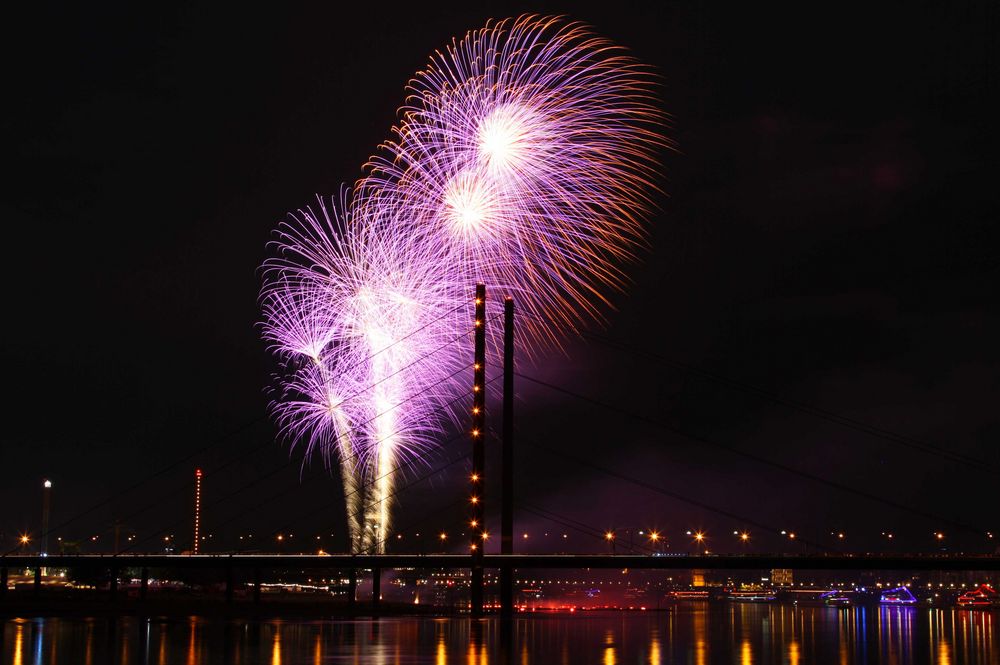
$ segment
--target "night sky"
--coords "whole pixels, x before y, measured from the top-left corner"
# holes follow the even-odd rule
[[[104,501],[51,536],[107,541],[115,518],[153,549],[166,532],[189,540],[190,482],[196,465],[206,469],[206,527],[224,548],[240,533],[293,533],[343,548],[345,526],[339,482],[279,444],[265,410],[274,362],[258,336],[258,273],[271,232],[286,213],[359,178],[364,160],[388,134],[407,81],[434,49],[486,21],[528,11],[562,13],[586,22],[658,69],[675,152],[664,152],[661,209],[651,221],[650,246],[604,327],[520,371],[593,400],[589,402],[522,379],[519,384],[516,527],[535,551],[604,548],[587,530],[660,528],[673,549],[687,550],[686,529],[706,529],[714,550],[736,549],[733,529],[749,529],[754,550],[788,549],[764,527],[794,530],[825,548],[885,548],[882,531],[898,533],[895,547],[935,548],[932,532],[945,532],[944,548],[987,551],[986,531],[1000,532],[996,496],[1000,465],[1000,317],[996,247],[996,175],[997,11],[994,2],[910,3],[894,8],[806,5],[796,10],[696,2],[640,7],[620,2],[521,5],[480,2],[451,6],[318,3],[301,7],[118,6],[96,3],[8,18],[2,120],[7,165],[0,204],[6,236],[2,360],[6,378],[0,488],[0,534],[5,552],[20,531],[39,532],[42,478],[54,481],[53,527]],[[460,528],[464,470],[460,463],[402,493],[396,521],[406,539]],[[453,443],[411,479],[462,454],[467,444]]]

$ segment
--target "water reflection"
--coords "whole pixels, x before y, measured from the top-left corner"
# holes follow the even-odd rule
[[[799,646],[798,642],[793,639],[788,646],[788,661],[789,665],[799,665],[800,659]]]
[[[24,624],[19,621],[16,625],[16,632],[15,636],[13,660],[12,661],[13,665],[22,665],[23,661]]]
[[[673,606],[669,611],[617,614],[537,615],[519,619],[504,631],[498,619],[472,620],[465,618],[394,618],[346,621],[254,621],[163,618],[11,619],[1,624],[0,664],[29,665],[141,663],[204,665],[227,664],[316,665],[323,663],[387,664],[423,662],[439,665],[577,664],[684,663],[699,665],[716,662],[757,663],[901,663],[918,662],[987,664],[1000,662],[996,611],[944,610],[907,607],[853,608],[694,604]]]
[[[271,659],[270,661],[271,665],[282,665],[282,641],[281,626],[279,623],[275,628],[273,635],[272,644]]]
[[[660,645],[659,630],[655,628],[651,631],[650,636],[649,663],[651,665],[661,665],[662,659],[660,649]]]

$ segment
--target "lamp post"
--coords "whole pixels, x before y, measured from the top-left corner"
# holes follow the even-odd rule
[[[42,489],[42,520],[40,544],[40,555],[45,558],[48,554],[47,550],[51,502],[52,482],[48,479],[44,479]]]

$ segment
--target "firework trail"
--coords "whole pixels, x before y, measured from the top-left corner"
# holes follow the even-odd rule
[[[279,228],[273,257],[263,266],[263,335],[283,362],[279,396],[271,407],[283,435],[340,468],[346,497],[353,551],[383,551],[390,525],[393,472],[401,460],[425,457],[450,416],[446,408],[461,388],[450,379],[462,365],[465,333],[471,320],[471,285],[483,281],[495,292],[513,296],[526,315],[520,342],[529,355],[554,345],[586,319],[597,318],[609,292],[625,287],[623,267],[643,244],[658,151],[667,145],[654,95],[654,75],[623,50],[578,24],[555,18],[526,16],[488,24],[436,53],[411,82],[392,137],[369,162],[354,196],[300,211]]]

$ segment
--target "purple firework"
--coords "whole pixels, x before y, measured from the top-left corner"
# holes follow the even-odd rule
[[[668,144],[661,131],[664,118],[654,103],[654,75],[625,52],[581,25],[553,18],[527,16],[488,24],[437,53],[411,83],[398,127],[380,155],[372,158],[354,199],[300,211],[279,229],[275,257],[264,263],[263,334],[285,365],[273,411],[286,437],[339,463],[347,498],[353,550],[382,552],[390,524],[392,477],[400,460],[423,457],[433,445],[449,415],[447,407],[463,390],[452,378],[464,367],[461,340],[469,333],[471,285],[481,280],[495,293],[514,296],[525,314],[527,351],[555,344],[584,319],[597,317],[608,292],[625,286],[623,267],[643,244],[658,151]]]
[[[272,407],[282,433],[293,442],[306,444],[307,454],[319,450],[328,462],[338,459],[347,497],[352,544],[356,551],[382,551],[388,529],[394,475],[401,460],[423,457],[439,433],[447,412],[443,407],[454,390],[448,379],[456,373],[457,304],[432,263],[411,248],[398,245],[392,237],[371,237],[368,232],[379,225],[360,219],[345,198],[330,209],[320,199],[318,214],[311,209],[301,210],[279,229],[275,257],[265,262],[262,296],[264,336],[285,361],[287,370],[281,379],[281,394]]]
[[[620,266],[631,259],[644,238],[643,220],[652,206],[650,195],[658,151],[668,143],[661,133],[664,117],[654,103],[655,76],[621,49],[581,25],[556,18],[525,16],[489,24],[438,52],[409,85],[409,95],[393,138],[369,164],[370,174],[361,184],[368,206],[386,199],[403,201],[408,217],[398,220],[410,228],[389,231],[410,235],[432,245],[453,282],[486,282],[493,289],[514,296],[524,311],[550,323],[527,323],[535,340],[558,343],[561,328],[573,329],[584,317],[595,316],[607,290],[623,288],[626,278]]]

